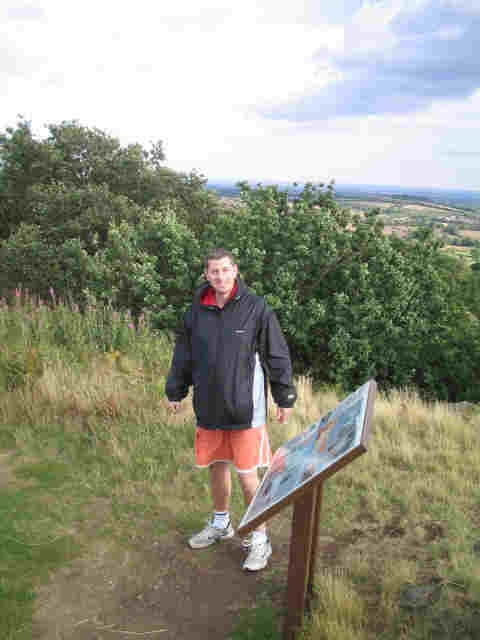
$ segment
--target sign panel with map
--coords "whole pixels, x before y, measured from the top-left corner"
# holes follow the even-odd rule
[[[321,481],[367,450],[367,445],[376,387],[375,380],[370,380],[342,401],[339,405],[301,433],[288,441],[276,451],[271,464],[262,481],[239,526],[239,534],[243,534],[260,524],[289,503],[309,485]]]

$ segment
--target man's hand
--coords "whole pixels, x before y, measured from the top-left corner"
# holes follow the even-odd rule
[[[181,403],[177,401],[170,402],[169,400],[168,405],[168,410],[173,413],[177,413]]]
[[[285,408],[277,407],[277,420],[281,423],[287,423],[290,415],[292,411],[292,408]]]

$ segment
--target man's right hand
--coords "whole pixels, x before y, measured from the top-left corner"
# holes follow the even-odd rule
[[[178,410],[180,406],[180,402],[175,401],[171,402],[169,400],[168,405],[168,410],[173,413],[176,413]]]

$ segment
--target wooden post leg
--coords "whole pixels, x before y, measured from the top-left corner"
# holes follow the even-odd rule
[[[315,567],[319,529],[319,524],[323,492],[323,483],[317,484],[317,491],[315,505],[315,512],[313,516],[313,524],[310,560],[309,579],[307,589],[307,607],[310,607],[313,594],[313,586],[315,571]]]
[[[288,574],[287,599],[287,610],[284,631],[284,640],[295,640],[296,631],[302,622],[305,609],[307,590],[310,582],[312,539],[314,529],[315,515],[317,515],[317,486],[315,485],[294,502],[294,507],[290,546],[290,554]]]

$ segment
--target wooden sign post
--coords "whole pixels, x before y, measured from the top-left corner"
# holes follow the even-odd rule
[[[285,640],[294,640],[296,631],[301,626],[304,612],[310,603],[313,593],[313,581],[318,533],[318,526],[322,492],[322,484],[314,486],[300,498],[295,501],[292,523],[292,536],[290,546],[290,553],[288,575],[287,598],[287,612],[285,620],[284,633]]]
[[[366,451],[369,436],[376,390],[375,380],[370,380],[340,403],[335,409],[278,449],[252,500],[238,528],[238,533],[243,536],[270,518],[292,502],[294,503],[290,549],[287,592],[287,610],[284,629],[284,640],[294,640],[296,632],[302,623],[305,610],[312,599],[320,512],[324,480]]]

